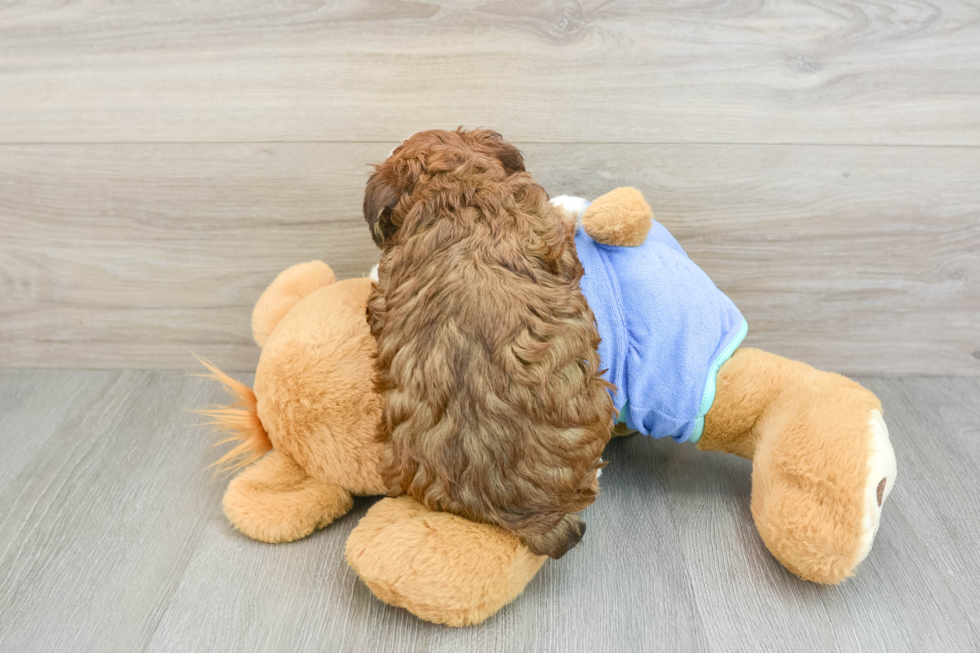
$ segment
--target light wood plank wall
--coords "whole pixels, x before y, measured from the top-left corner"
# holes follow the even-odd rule
[[[295,262],[322,257],[343,277],[364,274],[378,257],[359,215],[367,164],[382,159],[402,137],[422,128],[489,125],[523,148],[530,172],[552,193],[600,194],[620,184],[643,189],[659,218],[739,306],[750,322],[749,344],[851,374],[980,374],[980,7],[971,2],[822,2],[677,4],[622,2],[329,2],[147,3],[94,1],[51,4],[16,2],[0,5],[0,366],[111,368],[193,368],[192,351],[230,370],[253,370],[258,355],[247,330],[251,305],[277,272]]]

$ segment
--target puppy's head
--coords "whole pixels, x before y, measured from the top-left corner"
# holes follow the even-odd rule
[[[519,150],[507,142],[495,131],[483,129],[467,131],[460,128],[455,131],[432,130],[414,134],[395,149],[383,163],[378,164],[367,182],[363,206],[364,216],[376,244],[383,249],[389,245],[411,207],[416,189],[435,176],[465,171],[467,175],[503,179],[512,174],[525,171],[523,158]]]

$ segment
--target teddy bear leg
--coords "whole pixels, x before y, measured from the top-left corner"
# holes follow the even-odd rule
[[[316,291],[335,282],[336,278],[330,267],[322,261],[311,261],[295,265],[281,272],[262,294],[253,309],[252,320],[253,339],[262,348],[276,326],[282,319],[299,301]]]
[[[451,626],[478,625],[517,597],[548,557],[533,555],[515,535],[496,527],[474,522],[449,513],[432,511],[409,497],[384,498],[372,507],[349,536],[346,547],[347,562],[379,599],[394,606],[403,607],[423,620]]]
[[[311,477],[290,457],[276,450],[272,450],[256,463],[248,467],[230,482],[223,499],[224,513],[234,526],[251,538],[270,543],[288,542],[302,538],[327,525],[350,510],[353,500],[351,494],[340,486]]]
[[[878,399],[871,392],[847,378],[751,348],[739,349],[719,372],[715,402],[707,415],[699,448],[733,453],[753,460],[751,510],[760,535],[772,554],[785,566],[804,579],[825,583],[837,583],[848,577],[868,553],[877,530],[882,505],[893,487],[896,474],[895,460]]]

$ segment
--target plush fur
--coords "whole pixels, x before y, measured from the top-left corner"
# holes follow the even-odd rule
[[[383,473],[389,494],[408,494],[428,507],[501,527],[518,534],[534,553],[560,558],[584,534],[584,523],[574,515],[595,500],[595,474],[612,426],[613,408],[596,351],[599,339],[592,314],[578,286],[583,270],[575,254],[572,228],[549,202],[546,192],[525,172],[520,153],[493,131],[420,132],[412,136],[377,167],[367,184],[364,204],[365,218],[382,251],[377,288],[368,302],[370,325],[378,343],[377,367],[385,404],[382,420]]]
[[[336,278],[330,267],[321,261],[313,261],[294,266],[282,272],[260,297],[253,311],[252,322],[253,339],[259,347],[263,347],[274,329],[286,314],[302,299],[319,289],[335,282]]]
[[[355,494],[383,494],[384,487],[377,464],[380,446],[376,439],[382,406],[381,398],[373,389],[373,358],[377,348],[364,319],[366,302],[372,286],[370,280],[362,278],[337,282],[309,295],[296,304],[279,323],[263,349],[257,369],[254,388],[257,399],[257,413],[268,433],[274,449],[290,457],[313,477],[340,485]]]
[[[422,619],[452,626],[462,626],[480,623],[519,595],[548,557],[533,555],[515,535],[504,530],[466,520],[448,513],[434,512],[408,497],[382,500],[373,506],[351,534],[346,545],[346,559],[379,599],[393,605],[407,608]]]
[[[740,348],[719,371],[715,403],[706,416],[704,433],[697,446],[703,450],[733,453],[753,460],[751,511],[760,534],[767,547],[782,564],[804,579],[833,585],[849,577],[866,552],[863,547],[864,491],[869,482],[876,488],[894,483],[894,478],[868,478],[872,411],[882,411],[876,395],[847,378],[751,348]]]
[[[378,467],[380,446],[375,439],[381,414],[381,398],[373,389],[374,342],[364,317],[371,280],[357,279],[334,283],[333,271],[320,261],[296,265],[280,274],[257,302],[252,320],[256,342],[264,344],[253,390],[204,361],[210,376],[222,382],[236,401],[231,405],[202,411],[218,429],[231,434],[236,446],[218,460],[219,469],[235,470],[251,464],[230,483],[223,502],[226,516],[239,529],[252,538],[269,542],[284,542],[304,537],[349,511],[353,495],[379,495],[385,491]]]
[[[638,246],[645,241],[651,227],[652,211],[640,191],[627,187],[617,189],[594,200],[582,218],[582,226],[595,241],[612,246]]]
[[[223,499],[223,507],[226,517],[248,536],[261,541],[273,543],[287,542],[302,538],[323,527],[349,511],[353,503],[352,494],[339,485],[312,477],[290,457],[274,449],[233,479]]]
[[[267,452],[272,449],[272,444],[258,416],[256,408],[257,400],[251,388],[227,375],[207,360],[197,357],[198,361],[209,371],[204,377],[213,379],[221,383],[230,397],[234,400],[232,404],[224,406],[215,406],[194,412],[209,419],[201,425],[214,427],[216,431],[228,436],[214,445],[219,446],[234,442],[235,446],[222,455],[212,466],[217,468],[217,473],[234,472],[257,461]]]

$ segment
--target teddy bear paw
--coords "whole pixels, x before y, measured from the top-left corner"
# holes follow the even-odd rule
[[[893,488],[897,472],[896,460],[882,413],[876,409],[871,409],[869,419],[869,425],[871,444],[869,455],[869,473],[864,493],[864,514],[862,520],[862,537],[858,554],[857,562],[864,560],[871,548],[879,526],[882,507]]]

